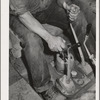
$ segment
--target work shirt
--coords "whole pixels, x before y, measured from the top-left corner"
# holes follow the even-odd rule
[[[10,0],[10,13],[12,13],[16,15],[24,14],[25,12],[29,11],[33,14],[35,14],[37,12],[41,11],[45,9],[50,5],[52,0]]]

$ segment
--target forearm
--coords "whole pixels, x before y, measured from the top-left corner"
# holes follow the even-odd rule
[[[19,16],[20,21],[31,31],[37,34],[46,41],[50,38],[51,38],[51,34],[49,34],[49,32],[45,30],[43,26],[39,23],[39,21],[34,18],[31,14],[30,12],[28,12],[24,13],[24,14]]]

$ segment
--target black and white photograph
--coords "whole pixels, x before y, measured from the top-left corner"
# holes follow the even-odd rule
[[[8,64],[4,61],[8,66],[8,73],[2,72],[8,75],[8,91],[7,89],[8,99],[6,100],[100,100],[96,98],[97,88],[96,84],[98,79],[98,74],[99,66],[97,63],[97,58],[99,54],[97,52],[99,47],[97,44],[98,36],[97,24],[98,22],[96,18],[98,17],[98,9],[96,4],[100,0],[8,0],[8,15],[6,15],[6,11],[3,11],[2,15],[4,14],[8,19],[8,31],[7,35],[8,41],[8,48],[6,49],[8,54],[7,59],[8,57]],[[5,40],[6,42],[6,37]],[[2,55],[3,57],[3,52]]]

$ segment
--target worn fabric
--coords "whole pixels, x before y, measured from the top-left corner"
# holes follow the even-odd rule
[[[20,38],[23,49],[23,50],[25,57],[26,60],[28,65],[28,69],[29,69],[32,76],[33,86],[38,87],[42,86],[43,84],[44,83],[48,81],[49,79],[50,81],[50,76],[49,71],[47,65],[47,63],[45,59],[45,55],[43,53],[43,46],[42,41],[39,36],[38,36],[34,33],[30,32],[24,25],[19,22],[19,20],[14,17],[12,17],[11,20],[13,24],[12,26],[11,26],[14,31],[18,36]]]
[[[10,7],[11,13],[12,13],[16,15],[23,14],[28,11],[29,11],[33,14],[35,14],[35,13],[43,10],[49,7],[50,4],[52,0],[10,0]]]
[[[37,35],[34,33],[33,33],[26,28],[19,20],[16,16],[11,15],[10,20],[10,25],[11,29],[16,33],[14,34],[17,34],[20,39],[21,43],[21,45],[23,48],[23,50],[27,64],[28,64],[28,68],[30,71],[32,78],[33,83],[33,87],[39,88],[37,87],[45,86],[45,84],[49,82],[51,78],[48,68],[48,66],[44,53],[45,48],[44,48],[42,39]],[[65,9],[60,8],[56,3],[57,2],[53,2],[46,10],[42,12],[37,14],[37,12],[34,16],[42,23],[46,23],[60,28],[64,30],[64,34],[67,36],[70,31],[68,17],[64,10]],[[49,28],[51,29],[46,28],[47,27],[49,26],[45,25],[43,26],[49,31],[50,29],[51,31],[50,30],[51,34],[54,30],[50,27]],[[67,42],[70,42],[68,41],[70,40],[66,39]],[[64,39],[65,37],[62,33],[63,37]],[[79,23],[82,23],[81,20]],[[81,28],[81,26],[78,27]],[[86,33],[82,32],[83,33],[85,34]],[[81,24],[77,24],[79,25]],[[60,35],[59,33],[58,35]],[[84,26],[85,28],[85,25]]]

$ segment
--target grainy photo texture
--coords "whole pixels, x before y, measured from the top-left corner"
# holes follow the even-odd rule
[[[10,0],[9,7],[9,100],[95,100],[95,91],[96,93],[95,86],[96,54],[96,0]]]

